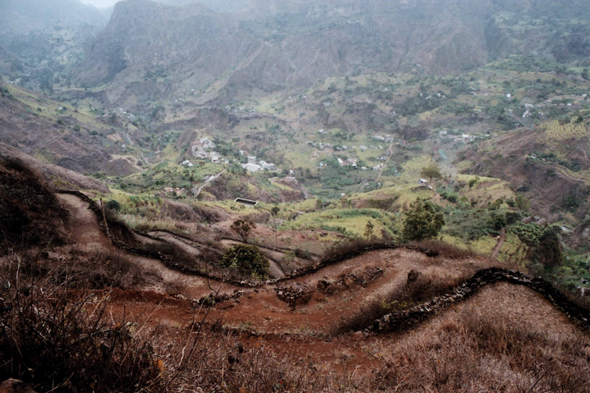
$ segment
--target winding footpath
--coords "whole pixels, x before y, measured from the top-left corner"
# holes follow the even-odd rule
[[[393,244],[375,244],[360,248],[346,255],[323,261],[296,271],[281,278],[258,282],[225,280],[179,266],[173,261],[166,260],[162,255],[131,246],[113,237],[104,227],[104,222],[100,218],[101,211],[95,203],[85,195],[76,191],[60,191],[57,196],[72,213],[76,240],[89,250],[104,249],[108,244],[106,235],[110,235],[111,243],[120,250],[131,255],[138,264],[150,270],[155,271],[164,279],[171,282],[181,280],[191,288],[191,295],[198,299],[192,300],[199,303],[214,296],[222,296],[224,301],[245,295],[243,289],[251,289],[248,296],[254,296],[252,301],[259,306],[261,301],[273,302],[276,297],[275,290],[278,284],[289,282],[298,288],[314,288],[314,282],[328,277],[336,277],[352,267],[347,265],[362,256],[364,266],[377,266],[377,261],[373,260],[371,251],[387,250],[404,253],[419,252],[413,256],[427,260],[434,255],[427,250],[407,248],[403,248]],[[540,294],[567,317],[585,330],[590,332],[590,311],[576,305],[548,282],[540,278],[532,278],[522,273],[496,267],[479,270],[450,293],[403,311],[390,313],[376,320],[365,330],[365,334],[376,334],[399,330],[419,323],[445,309],[465,301],[480,291],[483,287],[496,283],[503,282],[526,287]],[[409,259],[407,265],[399,266],[397,262],[386,257],[381,263],[386,263],[393,267],[388,276],[383,276],[377,287],[371,290],[373,295],[384,294],[380,289],[384,282],[396,281],[398,286],[403,285],[402,279],[413,262]],[[292,319],[294,315],[304,323],[305,315],[291,314],[285,318]],[[241,318],[249,312],[235,318]],[[189,245],[183,241],[184,247]]]

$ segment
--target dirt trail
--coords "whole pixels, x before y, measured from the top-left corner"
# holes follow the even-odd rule
[[[73,239],[83,251],[103,251],[109,249],[109,243],[106,237],[101,231],[94,213],[88,209],[88,205],[83,201],[74,195],[62,194],[56,194],[62,204],[70,213],[68,225]]]
[[[502,248],[506,238],[506,229],[502,228],[500,237],[496,245],[492,251],[489,258],[492,259],[496,259],[498,255]]]
[[[343,321],[362,311],[363,306],[402,290],[407,284],[410,271],[415,270],[429,286],[434,279],[444,282],[455,282],[467,279],[480,269],[498,264],[499,262],[481,258],[471,258],[452,260],[441,258],[431,258],[422,253],[407,249],[399,248],[367,252],[361,255],[324,268],[304,276],[252,289],[245,289],[217,281],[182,273],[166,267],[161,261],[116,251],[147,271],[161,278],[161,283],[134,291],[118,291],[112,302],[113,307],[131,311],[136,315],[152,315],[155,321],[165,321],[177,325],[186,325],[194,320],[192,299],[198,299],[215,292],[227,296],[216,303],[209,316],[213,321],[222,320],[225,326],[257,332],[263,335],[291,335],[328,334]],[[70,223],[73,229],[73,236],[84,250],[106,250],[108,243],[87,203],[72,195],[59,195],[60,199],[71,213]],[[302,302],[289,303],[281,298],[279,293],[288,292],[293,289],[303,291],[306,295]],[[369,271],[380,271],[377,276],[363,284],[354,280]],[[188,300],[173,299],[169,293],[181,293]],[[327,282],[334,290],[325,292],[322,288]]]
[[[194,195],[195,198],[197,198],[201,192],[203,188],[220,177],[226,170],[224,168],[222,171],[213,176],[212,176],[208,179],[198,188],[196,193]]]
[[[158,231],[153,231],[148,234],[169,243],[173,244],[177,246],[190,255],[200,256],[202,253],[197,247],[195,243],[183,238],[178,237],[166,232]]]
[[[114,252],[139,265],[144,271],[154,274],[162,279],[162,285],[145,289],[159,291],[163,291],[167,288],[176,288],[187,296],[197,298],[208,295],[212,289],[225,293],[233,292],[237,287],[224,283],[182,273],[166,267],[163,263],[157,260],[130,254],[114,249]],[[101,230],[92,211],[88,209],[88,204],[74,195],[64,194],[56,194],[64,206],[70,213],[70,225],[72,237],[78,248],[84,251],[103,252],[108,252],[109,248],[108,240]]]

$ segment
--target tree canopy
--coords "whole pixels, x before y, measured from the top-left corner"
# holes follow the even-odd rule
[[[432,179],[441,179],[442,175],[439,168],[436,164],[432,164],[423,168],[421,171],[420,175],[425,178],[428,178],[430,183],[431,181],[432,183]]]
[[[227,251],[223,256],[221,260],[220,266],[237,269],[240,273],[249,275],[260,278],[266,278],[268,274],[268,270],[270,266],[269,262],[260,249],[254,245],[242,244],[238,244]]]
[[[406,241],[418,241],[430,238],[436,237],[444,225],[444,217],[439,206],[429,201],[419,199],[412,204],[410,210],[405,213],[405,218],[403,232],[403,236]]]

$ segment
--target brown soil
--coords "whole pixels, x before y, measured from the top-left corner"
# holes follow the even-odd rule
[[[590,347],[590,339],[585,333],[540,295],[527,288],[504,283],[487,286],[470,299],[441,312],[415,327],[398,332],[369,336],[359,333],[333,336],[335,329],[353,315],[362,311],[364,306],[398,292],[408,285],[408,273],[419,274],[425,281],[460,282],[481,268],[500,265],[498,261],[477,257],[454,259],[427,256],[420,252],[402,248],[369,252],[301,277],[252,289],[245,289],[217,281],[178,272],[153,259],[131,255],[125,255],[143,270],[158,276],[163,280],[132,290],[95,291],[95,295],[110,295],[109,316],[124,316],[147,328],[164,328],[185,330],[204,319],[207,326],[219,323],[237,333],[245,346],[252,348],[269,347],[274,353],[308,362],[314,367],[360,375],[388,378],[402,371],[392,369],[384,377],[380,373],[396,364],[408,374],[424,372],[425,386],[438,386],[428,379],[437,374],[429,368],[428,358],[448,359],[447,371],[452,374],[451,366],[465,368],[455,352],[456,345],[445,342],[451,337],[471,343],[485,326],[509,330],[520,326],[532,337],[538,335],[548,345],[557,345],[561,342],[581,342]],[[82,249],[93,250],[108,247],[106,239],[89,207],[74,195],[60,195],[61,203],[70,211],[72,235]],[[532,376],[516,369],[510,357],[490,357],[495,372],[506,373],[504,391],[516,391],[521,381]],[[225,294],[230,300],[219,301],[212,309],[197,305],[197,300],[212,293]],[[488,378],[485,360],[472,358],[478,368],[464,372],[474,374],[466,378],[470,381]],[[278,293],[289,288],[302,291],[306,294],[293,304],[282,301]],[[379,269],[383,271],[362,285],[349,277],[360,277]],[[182,241],[185,246],[195,248],[188,242],[175,237],[174,242]],[[413,391],[419,387],[409,387],[404,391]]]

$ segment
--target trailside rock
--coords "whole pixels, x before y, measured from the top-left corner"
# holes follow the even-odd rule
[[[11,378],[5,381],[0,384],[0,393],[36,393],[36,391],[31,388],[31,386],[19,380]]]

